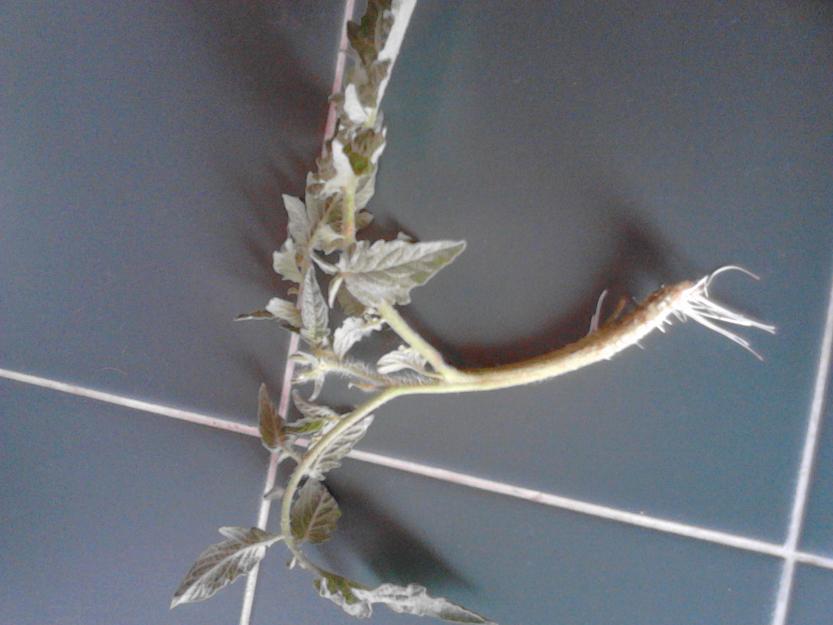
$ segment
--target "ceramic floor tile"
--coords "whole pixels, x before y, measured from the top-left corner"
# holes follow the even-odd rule
[[[788,621],[788,625],[828,625],[833,611],[833,572],[808,566],[802,566],[797,569],[796,574],[792,604]]]
[[[397,583],[418,582],[502,623],[601,625],[647,623],[655,625],[721,623],[767,624],[781,563],[777,559],[683,539],[486,494],[455,486],[350,461],[330,475],[332,491],[343,508],[338,530],[318,555],[322,563],[367,584],[388,581]],[[323,622],[348,625],[352,620],[316,595],[308,574],[284,568],[285,557],[275,551],[270,562],[262,568],[253,624]],[[393,625],[425,622],[378,608],[369,623]]]
[[[7,3],[0,29],[0,72],[5,76],[0,125],[2,200],[0,215],[0,327],[0,366],[246,421],[253,421],[258,383],[265,380],[280,382],[287,342],[285,335],[261,324],[231,323],[236,314],[259,308],[281,288],[271,266],[271,253],[284,239],[286,221],[280,193],[302,193],[305,174],[320,150],[343,10],[339,2],[271,3],[155,3],[135,0],[128,2]]]
[[[224,525],[251,526],[255,521],[267,458],[256,439],[176,421],[0,380],[0,487],[3,564],[0,574],[0,622],[19,625],[115,623],[122,625],[157,623],[206,625],[238,622],[244,585],[239,581],[209,603],[187,605],[168,611],[172,594],[202,549],[223,539],[215,530]]]
[[[482,365],[536,355],[584,335],[601,290],[640,297],[661,284],[702,275],[724,263],[738,263],[761,274],[760,283],[739,275],[723,275],[715,284],[716,297],[778,326],[778,336],[749,333],[765,363],[721,337],[689,322],[601,365],[543,385],[474,396],[399,401],[382,409],[365,448],[610,505],[781,542],[785,536],[809,407],[831,275],[833,183],[829,174],[833,137],[826,129],[833,123],[833,56],[829,43],[830,7],[813,3],[701,3],[672,8],[664,2],[610,3],[591,9],[582,2],[528,3],[520,8],[501,2],[420,2],[385,101],[388,143],[372,208],[382,231],[402,228],[422,239],[466,238],[470,246],[454,264],[414,294],[414,305],[404,313],[458,365]]]
[[[802,533],[801,544],[804,550],[833,557],[833,389],[829,389],[827,396],[827,408],[822,421],[812,481],[808,499],[805,519]]]

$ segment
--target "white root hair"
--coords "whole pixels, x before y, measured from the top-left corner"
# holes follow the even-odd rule
[[[684,321],[689,318],[703,326],[725,337],[744,348],[759,359],[764,360],[760,353],[754,350],[748,340],[723,326],[719,323],[743,327],[755,328],[772,334],[776,332],[776,326],[758,321],[723,305],[712,299],[709,290],[714,279],[719,275],[727,271],[739,271],[759,281],[760,277],[745,268],[735,265],[725,265],[699,280],[686,290],[677,302],[673,309],[673,313],[679,320]]]

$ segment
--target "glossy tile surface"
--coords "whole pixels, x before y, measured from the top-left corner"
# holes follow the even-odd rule
[[[330,2],[280,3],[158,3],[116,2],[13,3],[2,10],[0,71],[4,76],[0,138],[3,154],[0,224],[0,328],[0,366],[250,422],[261,380],[280,381],[287,341],[275,328],[231,322],[236,314],[259,308],[278,290],[278,279],[271,270],[271,252],[284,238],[285,220],[280,193],[302,193],[305,174],[320,149],[342,12]]]
[[[267,458],[258,440],[0,380],[0,487],[3,565],[0,575],[0,622],[20,625],[112,623],[143,625],[149,623],[196,624],[235,623],[239,617],[243,583],[239,582],[208,603],[190,605],[168,612],[171,596],[202,549],[223,539],[215,530],[224,525],[251,526],[255,521]]]
[[[724,263],[738,263],[762,275],[758,284],[736,274],[721,276],[713,291],[729,304],[778,325],[778,336],[751,336],[765,363],[694,324],[680,325],[609,362],[546,384],[485,394],[397,400],[381,409],[361,449],[642,514],[761,539],[774,549],[785,540],[807,425],[833,268],[833,82],[833,8],[820,2],[580,3],[420,0],[384,103],[389,132],[374,201],[372,235],[467,239],[467,252],[415,296],[405,315],[458,366],[504,363],[541,353],[583,336],[601,290],[641,297],[661,284],[702,275]],[[278,397],[289,337],[270,324],[230,321],[286,289],[270,269],[271,252],[286,236],[280,193],[300,193],[321,141],[343,7],[340,2],[157,3],[10,3],[2,9],[0,53],[0,367],[251,424],[255,422],[257,385],[265,379]],[[0,578],[0,621],[14,623],[238,623],[243,582],[205,603],[167,611],[171,593],[200,550],[220,539],[217,526],[254,524],[266,467],[266,452],[251,438],[0,380],[0,516],[4,564]],[[786,623],[771,621],[782,560],[348,461],[331,479],[345,513],[335,540],[320,549],[324,562],[367,583],[418,581],[506,624],[828,624],[831,570],[799,565]],[[285,549],[267,555],[252,624],[354,623],[314,593],[308,576],[285,568]],[[833,559],[833,427],[829,389],[799,549]],[[337,405],[359,402],[363,395],[328,384],[323,398]],[[378,609],[371,624],[425,623]]]
[[[750,336],[765,358],[764,364],[716,334],[690,324],[653,337],[608,363],[535,387],[456,398],[405,400],[386,408],[367,444],[375,450],[615,506],[779,541],[784,539],[815,372],[829,286],[833,240],[833,181],[828,172],[833,153],[833,52],[829,44],[830,6],[816,4],[744,3],[719,4],[611,3],[592,8],[583,3],[527,3],[520,9],[501,2],[463,3],[424,2],[419,5],[385,104],[390,128],[375,205],[381,224],[396,223],[422,239],[466,238],[470,246],[455,264],[417,292],[407,315],[460,364],[477,365],[510,361],[545,351],[583,336],[601,290],[640,297],[661,284],[703,275],[723,263],[738,263],[761,274],[759,284],[738,274],[720,277],[714,293],[728,303],[778,325],[778,336]]]
[[[795,591],[789,625],[827,625],[830,621],[830,616],[833,612],[833,572],[814,568],[801,566],[797,569]]]
[[[813,469],[813,473],[801,543],[803,549],[833,557],[833,400],[833,387],[827,393],[827,408],[822,422],[815,465]]]
[[[730,623],[767,624],[771,598],[780,568],[777,560],[514,501],[443,483],[349,461],[332,478],[331,487],[343,510],[337,533],[324,550],[323,563],[368,584],[389,581],[401,584],[416,581],[430,588],[435,594],[447,596],[502,623],[554,623],[592,625],[632,623],[675,624]],[[300,584],[291,577],[306,577],[275,562],[262,570],[253,623],[325,622],[346,625],[352,621],[316,598],[309,579]],[[377,609],[372,622],[389,625],[425,622]]]

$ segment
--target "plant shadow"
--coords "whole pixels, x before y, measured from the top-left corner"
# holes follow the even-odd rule
[[[621,300],[633,307],[638,298],[664,284],[669,284],[704,273],[681,254],[673,250],[652,225],[637,217],[633,207],[622,204],[610,203],[601,212],[608,221],[607,228],[614,232],[615,247],[608,262],[597,271],[594,278],[588,282],[584,296],[548,323],[524,335],[517,335],[491,343],[459,343],[438,335],[423,323],[418,316],[406,308],[402,313],[418,332],[445,355],[450,364],[460,367],[479,367],[505,364],[542,354],[579,339],[588,333],[590,322],[602,292],[607,291],[602,311],[602,319],[607,318]],[[392,220],[384,224],[379,224],[373,234],[384,234],[387,229],[387,239],[399,229],[398,223]]]
[[[405,585],[415,582],[425,586],[434,592],[446,592],[450,590],[472,590],[472,585],[433,549],[402,524],[395,516],[375,501],[366,489],[359,489],[349,486],[345,480],[335,474],[328,479],[328,486],[344,512],[339,522],[338,534],[347,539],[342,541],[333,541],[320,546],[319,551],[328,564],[338,571],[348,570],[349,561],[357,558],[369,568],[381,583],[394,583]]]
[[[271,254],[285,240],[287,221],[282,199],[283,194],[303,196],[306,172],[312,169],[320,150],[329,106],[328,99],[337,47],[340,14],[325,6],[311,5],[303,11],[289,4],[256,1],[244,3],[204,3],[189,5],[191,15],[209,50],[207,62],[215,65],[217,73],[233,84],[246,110],[247,125],[265,129],[240,153],[220,150],[211,157],[212,168],[242,202],[230,216],[237,231],[245,262],[241,263],[239,252],[218,259],[235,278],[279,292],[289,287],[271,269]],[[326,51],[313,53],[302,47],[311,41]],[[331,49],[320,44],[332,41]]]

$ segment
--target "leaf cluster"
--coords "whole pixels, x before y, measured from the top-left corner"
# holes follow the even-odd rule
[[[262,309],[237,316],[237,320],[269,320],[298,335],[305,347],[292,356],[296,372],[293,383],[314,385],[309,399],[293,390],[293,403],[300,417],[290,420],[278,411],[264,383],[258,392],[258,421],[262,444],[271,452],[297,465],[287,489],[278,486],[264,496],[281,497],[290,512],[282,534],[270,534],[259,529],[221,528],[226,540],[204,550],[177,590],[172,605],[206,599],[240,576],[249,573],[276,541],[284,540],[293,554],[293,561],[314,574],[317,591],[355,617],[369,617],[374,604],[384,604],[395,612],[424,615],[461,623],[487,623],[485,619],[447,600],[429,596],[425,588],[414,584],[404,587],[385,584],[372,589],[311,564],[299,546],[327,541],[335,530],[342,511],[324,483],[327,473],[337,467],[366,433],[375,416],[341,411],[316,402],[329,373],[347,378],[353,386],[369,393],[391,387],[429,383],[438,375],[421,353],[405,343],[371,364],[354,360],[348,354],[358,342],[389,327],[383,309],[411,302],[411,290],[426,283],[465,249],[464,241],[416,242],[402,235],[393,240],[357,240],[357,234],[373,220],[366,208],[374,193],[379,159],[385,147],[386,132],[379,106],[395,53],[387,48],[401,0],[370,0],[364,18],[348,26],[352,62],[342,92],[333,98],[338,116],[338,129],[307,178],[304,198],[282,196],[288,219],[287,239],[273,255],[273,269],[289,284],[289,299],[273,296]]]

